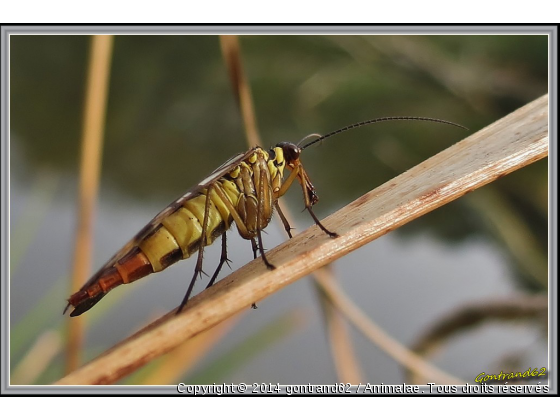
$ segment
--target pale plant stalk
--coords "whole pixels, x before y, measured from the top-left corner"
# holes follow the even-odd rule
[[[110,66],[113,42],[113,36],[107,35],[94,35],[92,39],[84,111],[84,118],[82,134],[82,148],[78,205],[78,221],[75,240],[75,253],[73,263],[71,287],[70,294],[77,290],[86,282],[91,266],[93,219],[93,215],[98,192],[101,164],[102,149],[109,81]],[[73,371],[80,365],[82,344],[84,335],[83,319],[73,317],[68,324],[68,333],[66,367],[66,373]]]

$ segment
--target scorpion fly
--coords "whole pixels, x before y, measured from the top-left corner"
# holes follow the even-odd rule
[[[256,147],[232,157],[203,180],[160,212],[75,293],[68,300],[64,313],[72,306],[71,317],[78,316],[90,309],[115,287],[136,281],[152,273],[161,271],[178,261],[197,253],[197,261],[194,273],[178,312],[184,307],[190,296],[197,277],[202,274],[203,249],[221,236],[222,251],[219,263],[207,287],[213,284],[227,258],[226,233],[234,222],[241,237],[251,241],[254,259],[258,250],[265,265],[270,269],[274,268],[265,255],[261,232],[268,226],[275,208],[289,237],[292,237],[289,224],[278,205],[278,199],[285,194],[296,179],[302,188],[305,207],[317,226],[330,237],[337,237],[336,233],[329,230],[321,223],[312,210],[312,206],[317,203],[318,197],[311,181],[300,160],[300,153],[310,146],[342,132],[359,127],[384,121],[407,120],[426,121],[465,127],[448,121],[423,117],[383,117],[353,124],[324,135],[313,134],[306,137],[298,143],[282,142],[267,151],[260,147]],[[284,180],[286,168],[290,172]]]

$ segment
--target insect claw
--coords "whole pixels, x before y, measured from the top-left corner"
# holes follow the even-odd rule
[[[257,303],[252,303],[251,306],[252,309],[258,309],[257,305],[255,304]]]

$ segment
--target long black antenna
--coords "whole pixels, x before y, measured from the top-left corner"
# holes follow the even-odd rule
[[[385,121],[406,120],[425,121],[438,123],[450,125],[454,126],[468,130],[467,128],[459,124],[444,120],[440,119],[424,117],[402,116],[396,116],[392,117],[383,117],[356,123],[337,130],[322,136],[308,143],[301,147],[302,150],[318,142],[322,141],[327,138],[343,132],[366,125],[372,124]],[[305,140],[312,135],[306,137],[301,141],[298,144]]]

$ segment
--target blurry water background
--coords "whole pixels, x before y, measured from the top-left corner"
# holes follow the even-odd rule
[[[450,120],[469,127],[472,133],[548,92],[548,40],[546,36],[396,36],[240,36],[242,58],[253,96],[258,127],[265,145],[298,140],[310,133],[325,133],[361,120],[385,116],[423,116]],[[123,35],[115,38],[108,105],[100,196],[96,210],[94,271],[164,207],[233,155],[247,149],[242,122],[216,36]],[[342,287],[367,314],[403,344],[412,346],[425,331],[462,306],[547,292],[548,204],[548,162],[547,158],[488,185],[381,238],[337,261],[333,267]],[[10,37],[10,175],[11,279],[10,284],[11,372],[45,333],[62,338],[67,317],[63,317],[73,256],[80,139],[90,36],[22,35]],[[259,303],[259,310],[247,310],[239,321],[189,372],[179,376],[180,382],[264,382],[329,384],[337,381],[315,291],[305,278]],[[349,131],[305,151],[302,160],[321,197],[314,211],[322,218],[468,135],[458,128],[420,122],[392,122]],[[472,383],[477,373],[547,367],[547,323],[521,319],[517,323],[490,322],[456,335],[431,360],[441,368]],[[179,304],[194,270],[194,257],[136,283],[116,289],[87,314],[86,358],[90,359],[123,339],[140,327]],[[351,328],[364,379],[371,383],[400,383],[405,380],[402,367]],[[56,344],[53,359],[31,382],[46,385],[63,375],[64,354]],[[228,238],[233,270],[251,260],[251,245],[237,236],[234,228]],[[301,191],[295,187],[287,196],[301,230],[313,222],[302,212]],[[287,239],[280,223],[272,222],[264,239],[269,249]],[[219,244],[206,249],[205,268],[210,274],[219,260]],[[273,329],[289,313],[303,313],[295,327]]]

